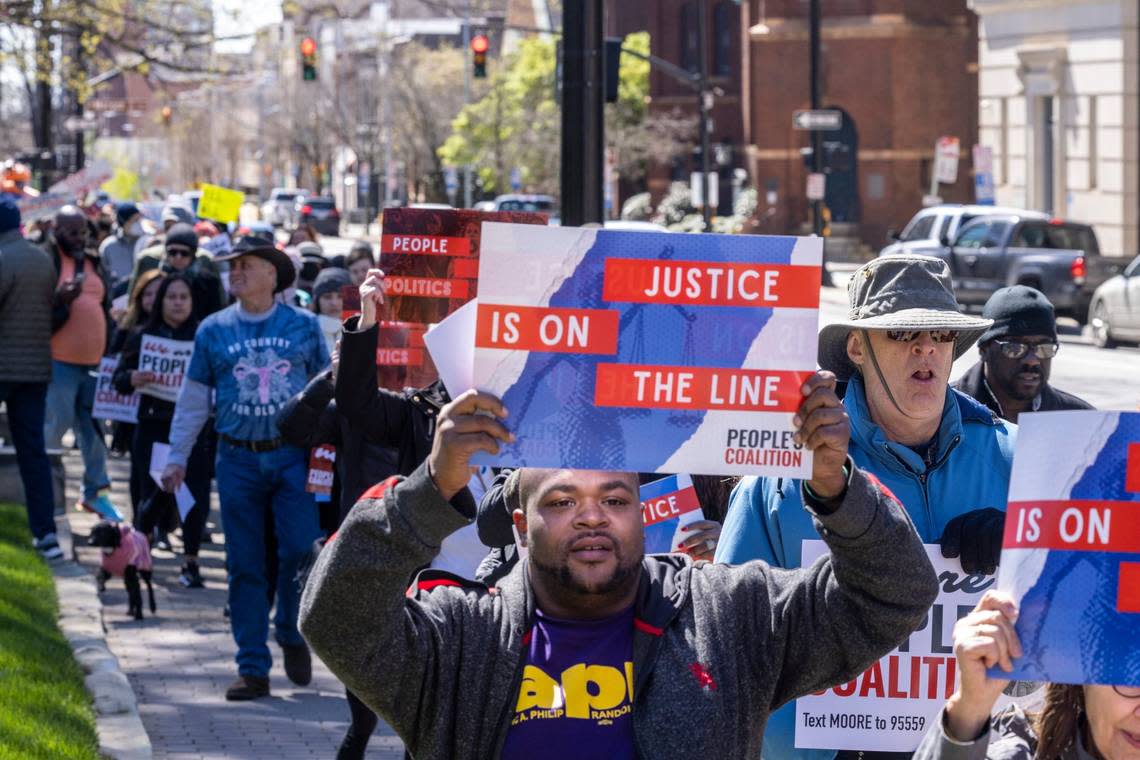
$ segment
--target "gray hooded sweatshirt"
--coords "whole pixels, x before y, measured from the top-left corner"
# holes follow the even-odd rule
[[[800,696],[851,680],[919,627],[937,592],[935,574],[905,510],[871,478],[852,467],[846,495],[836,512],[814,516],[831,553],[807,568],[782,571],[757,560],[736,567],[694,561],[679,555],[645,556],[635,606],[633,720],[636,751],[641,758],[758,758],[765,723],[771,710]],[[518,696],[536,607],[524,560],[494,589],[434,571],[423,571],[408,589],[408,579],[437,553],[444,538],[474,518],[474,502],[466,491],[446,503],[422,466],[406,479],[393,478],[365,493],[319,556],[303,595],[299,626],[313,649],[345,685],[395,729],[417,760],[480,760],[500,756]]]

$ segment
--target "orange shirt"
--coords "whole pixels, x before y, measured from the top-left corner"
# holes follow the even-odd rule
[[[106,347],[106,319],[103,309],[103,302],[105,291],[103,282],[91,260],[85,258],[84,263],[85,278],[80,295],[71,303],[69,319],[51,338],[52,358],[57,361],[81,365],[98,365]],[[67,254],[60,256],[61,270],[58,284],[72,280],[75,267],[73,258]]]

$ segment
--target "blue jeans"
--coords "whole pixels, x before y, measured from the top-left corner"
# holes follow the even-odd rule
[[[102,432],[92,415],[97,379],[93,373],[97,367],[73,364],[52,360],[52,380],[47,390],[47,410],[45,430],[47,448],[60,448],[63,434],[67,429],[72,429],[79,445],[84,465],[83,488],[83,499],[88,502],[95,498],[99,490],[111,487],[106,467],[107,448]]]
[[[47,383],[24,383],[0,382],[0,401],[6,404],[8,421],[25,495],[29,524],[34,537],[38,539],[49,533],[55,533],[53,486],[51,467],[46,451],[44,434],[45,405],[47,390]]]
[[[267,511],[272,510],[272,523],[277,542],[277,581],[274,623],[276,641],[286,645],[302,644],[303,640],[296,626],[301,595],[296,578],[298,566],[321,534],[317,508],[312,494],[305,492],[308,462],[306,451],[288,445],[271,452],[255,453],[219,440],[216,475],[225,541],[231,628],[238,650],[236,657],[239,675],[268,676],[272,661],[267,642],[270,606],[267,573],[266,541]]]

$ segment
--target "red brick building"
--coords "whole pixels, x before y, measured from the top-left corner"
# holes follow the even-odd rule
[[[929,188],[935,142],[940,135],[958,136],[963,150],[956,183],[938,188],[945,201],[970,201],[974,195],[968,155],[977,138],[977,19],[964,0],[822,0],[822,87],[824,107],[843,110],[845,129],[825,136],[824,155],[830,158],[827,201],[835,222],[849,222],[851,232],[875,250],[883,243],[888,228],[899,229],[920,206]],[[707,64],[712,82],[725,93],[715,99],[712,141],[732,148],[717,155],[747,172],[749,184],[759,189],[761,232],[796,233],[809,218],[809,205],[805,197],[806,171],[802,149],[810,145],[809,133],[792,129],[792,112],[810,106],[808,4],[805,0],[747,0],[740,6],[726,0],[706,0]],[[694,69],[700,48],[695,24],[699,4],[694,0],[657,0],[644,15],[655,55]],[[655,71],[651,84],[654,109],[681,108],[695,113],[696,97],[683,85]],[[697,167],[697,155],[678,156],[672,167],[658,167],[650,183],[655,194],[663,191],[671,176],[680,180]]]

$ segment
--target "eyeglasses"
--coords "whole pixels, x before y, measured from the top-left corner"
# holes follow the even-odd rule
[[[921,330],[886,330],[887,339],[898,342],[910,342],[916,339],[924,332],[929,332],[932,341],[936,343],[951,343],[957,340],[959,336],[959,331],[953,330],[933,330],[929,331]]]
[[[1112,688],[1118,694],[1123,697],[1131,699],[1140,699],[1140,686],[1125,686],[1113,685]]]
[[[994,342],[999,348],[1003,356],[1012,359],[1019,359],[1027,355],[1031,350],[1040,359],[1049,359],[1055,357],[1059,350],[1059,344],[1055,342],[1031,344],[1019,341],[1007,341],[995,340]]]
[[[191,257],[195,254],[187,248],[176,248],[172,247],[166,249],[167,255],[171,257]]]

